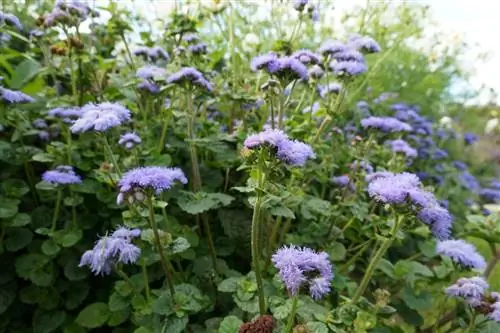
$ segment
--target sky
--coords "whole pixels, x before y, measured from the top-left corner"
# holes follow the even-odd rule
[[[500,30],[500,19],[499,15],[500,3],[496,0],[408,0],[408,2],[429,5],[432,16],[439,26],[439,30],[459,36],[466,42],[469,46],[462,60],[464,65],[473,71],[473,75],[465,88],[481,89],[481,87],[492,88],[500,93],[500,38],[498,34]],[[137,0],[133,6],[148,16],[157,17],[167,13],[173,6],[174,0]],[[355,6],[365,4],[367,0],[335,0],[335,6],[339,15]],[[486,103],[492,98],[487,88],[474,102]],[[478,53],[487,53],[487,58],[483,61],[477,61]],[[107,0],[91,0],[97,5],[107,2]],[[368,0],[372,6],[382,1]],[[121,0],[121,3],[130,5],[131,1]],[[500,96],[495,99],[500,104]],[[200,0],[207,3],[213,0]],[[464,88],[456,86],[457,90]],[[400,0],[390,0],[395,2]]]

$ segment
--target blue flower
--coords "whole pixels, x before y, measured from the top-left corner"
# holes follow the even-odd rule
[[[142,142],[141,138],[134,132],[129,132],[131,133],[126,133],[120,136],[120,138],[118,142],[119,144],[127,149],[130,149],[139,144]]]
[[[410,191],[420,187],[421,185],[420,181],[416,175],[409,173],[403,173],[399,174],[386,174],[386,176],[377,177],[369,182],[368,189],[369,195],[379,201],[392,204],[400,204],[405,202],[409,196]]]
[[[58,107],[53,109],[52,109],[47,113],[51,117],[60,118],[66,123],[72,123],[82,116],[83,113],[81,109],[77,107]]]
[[[3,101],[10,104],[17,104],[30,103],[35,101],[35,99],[28,95],[27,95],[20,91],[16,91],[1,87],[0,88],[0,95]]]
[[[390,132],[411,131],[412,127],[406,123],[402,122],[395,118],[391,117],[376,117],[372,116],[361,120],[361,124],[363,128],[374,128],[379,129],[384,132]]]
[[[37,129],[44,129],[48,128],[48,125],[44,119],[38,118],[32,122],[32,126]]]
[[[322,54],[331,55],[341,52],[347,49],[347,46],[343,43],[339,41],[333,40],[328,40],[324,42],[323,42],[320,47],[319,46],[318,52]]]
[[[23,30],[23,26],[21,22],[17,16],[13,14],[9,13],[4,13],[0,11],[0,23],[6,23],[6,24],[14,27],[18,30],[20,31]]]
[[[363,63],[365,62],[363,54],[356,50],[351,48],[345,48],[345,49],[339,52],[334,53],[332,57],[338,62],[352,62]]]
[[[203,43],[199,43],[197,44],[189,45],[188,48],[188,50],[194,54],[205,54],[208,52],[208,48],[207,44]]]
[[[486,316],[490,319],[497,322],[500,322],[500,293],[494,292],[493,292],[489,295],[495,300],[490,306],[490,310],[491,312]]]
[[[291,56],[292,57],[298,60],[304,64],[318,64],[322,61],[320,55],[316,54],[315,53],[311,51],[306,49],[302,49],[293,53]]]
[[[479,193],[481,197],[482,197],[488,201],[491,202],[499,202],[500,200],[500,190],[496,189],[488,188],[482,188]]]
[[[301,248],[291,245],[292,246],[279,248],[272,257],[272,262],[278,270],[279,275],[285,286],[292,295],[297,295],[301,287],[309,287],[309,291],[312,297],[317,300],[329,293],[331,289],[330,285],[333,278],[333,269],[326,252],[317,252],[308,248]]]
[[[485,292],[489,287],[488,283],[481,277],[472,277],[470,278],[460,278],[456,283],[445,289],[445,293],[449,296],[463,298],[466,302],[472,306],[476,306],[480,305]]]
[[[149,166],[147,167],[141,167],[130,170],[123,174],[118,184],[119,190],[119,194],[117,199],[117,203],[121,203],[126,199],[131,203],[135,201],[141,201],[145,200],[144,193],[151,190],[156,195],[158,195],[174,186],[177,181],[185,185],[188,181],[181,169],[156,166]]]
[[[257,148],[264,145],[269,146],[277,149],[284,142],[289,140],[287,135],[283,131],[275,129],[270,129],[259,133],[251,135],[246,138],[244,142],[244,146],[249,149]]]
[[[334,82],[333,83],[329,83],[326,85],[318,85],[316,89],[321,98],[325,98],[327,94],[333,93],[335,94],[339,94],[342,89],[342,85],[338,83]]]
[[[324,71],[322,67],[318,65],[313,65],[308,71],[309,76],[313,78],[320,78],[324,75]]]
[[[465,142],[467,145],[471,145],[477,141],[478,140],[478,136],[473,133],[468,132],[470,133],[465,133],[463,137]]]
[[[466,163],[462,161],[461,161],[456,160],[452,162],[453,166],[457,169],[461,171],[464,171],[468,168]]]
[[[190,67],[185,67],[177,72],[171,75],[167,79],[167,83],[174,84],[178,84],[189,83],[194,85],[205,89],[209,91],[213,90],[212,84],[206,80],[202,73],[194,68]]]
[[[359,75],[365,73],[368,69],[365,63],[361,62],[353,61],[335,61],[330,63],[330,67],[334,73],[340,76],[352,76]]]
[[[268,72],[275,75],[280,76],[291,77],[294,79],[300,79],[306,81],[308,80],[309,76],[307,67],[301,62],[295,58],[289,57],[284,57],[279,59],[276,61],[270,62],[268,65]]]
[[[168,61],[169,59],[170,58],[168,53],[162,47],[158,46],[155,46],[147,50],[147,56],[153,61],[154,61],[161,58],[162,59]]]
[[[72,166],[66,166],[62,165],[57,167],[53,170],[46,171],[42,175],[42,180],[48,183],[55,185],[65,185],[78,184],[82,182],[81,177],[77,175],[74,171]]]
[[[479,254],[473,244],[468,243],[463,240],[445,240],[437,243],[436,253],[450,257],[453,261],[462,266],[468,268],[482,269],[486,267],[486,262],[482,255]]]
[[[185,41],[189,43],[199,40],[199,38],[196,34],[192,33],[187,33],[181,38]]]
[[[435,237],[442,240],[450,237],[453,219],[451,215],[448,210],[442,207],[437,203],[436,204],[427,206],[421,209],[417,215],[417,216],[421,221],[429,226],[431,230]]]
[[[91,103],[87,104],[81,108],[82,113],[81,117],[74,122],[70,129],[74,133],[81,133],[93,130],[100,132],[104,132],[111,128],[116,127],[130,120],[130,111],[121,105],[116,103],[104,102],[105,103],[95,104]]]
[[[149,79],[160,78],[166,76],[166,70],[163,68],[158,67],[153,65],[147,65],[140,68],[136,70],[136,76],[143,79]]]
[[[250,66],[252,71],[256,71],[264,68],[269,66],[269,64],[274,63],[278,61],[278,56],[274,53],[269,53],[263,55],[257,56],[252,59]]]
[[[401,139],[399,139],[397,140],[388,141],[388,144],[393,152],[406,154],[405,155],[408,157],[417,157],[418,154],[416,149],[412,148],[407,142]]]
[[[353,46],[357,49],[361,50],[367,53],[378,53],[382,50],[381,49],[380,45],[372,38],[368,36],[362,36],[364,37],[359,37],[351,40],[348,44]]]
[[[293,6],[295,10],[299,11],[303,11],[303,10],[307,4],[308,4],[309,0],[294,0],[294,4]]]
[[[160,92],[160,88],[156,83],[152,82],[149,80],[144,80],[137,84],[136,88],[139,90],[146,92],[148,92],[154,95],[154,94],[158,94]]]

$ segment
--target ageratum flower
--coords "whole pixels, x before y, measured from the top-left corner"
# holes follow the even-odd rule
[[[148,167],[141,167],[130,170],[124,174],[118,183],[119,191],[120,192],[117,198],[117,203],[120,204],[126,199],[131,203],[135,201],[143,201],[145,198],[144,193],[150,191],[156,195],[168,190],[174,186],[177,181],[185,185],[188,181],[183,172],[180,168],[172,168],[156,166],[150,166]]]
[[[262,146],[269,146],[277,149],[284,142],[289,140],[288,136],[282,131],[277,129],[270,129],[259,133],[251,135],[246,138],[244,142],[244,146],[249,149],[253,149]]]
[[[310,17],[313,22],[318,22],[320,18],[320,14],[319,7],[317,4],[311,4],[308,9],[308,12]]]
[[[212,84],[206,80],[202,73],[194,68],[190,67],[184,67],[179,71],[171,75],[167,79],[167,83],[172,84],[182,84],[189,83],[194,85],[205,89],[209,91],[213,90]]]
[[[406,123],[402,122],[395,118],[391,117],[376,117],[372,116],[361,120],[361,124],[363,128],[373,128],[378,129],[384,132],[390,132],[411,131],[412,127]]]
[[[295,10],[299,11],[303,11],[306,5],[307,5],[309,1],[307,0],[294,0],[294,4],[293,6]]]
[[[137,69],[136,74],[137,77],[147,80],[148,79],[152,79],[166,76],[167,73],[165,69],[152,65],[147,65]]]
[[[49,117],[60,118],[66,123],[72,123],[82,116],[83,113],[81,109],[77,107],[59,107],[52,109],[48,112]]]
[[[378,178],[393,176],[394,176],[394,173],[386,171],[379,171],[371,173],[370,173],[365,176],[365,181],[369,183]]]
[[[307,67],[303,63],[296,59],[291,57],[281,57],[276,61],[268,62],[268,72],[275,75],[279,76],[283,76],[294,79],[299,79],[305,81],[307,81],[309,77]]]
[[[348,45],[351,45],[357,49],[367,53],[378,53],[382,50],[381,49],[380,45],[372,38],[368,36],[364,36],[362,37],[356,38],[350,41]]]
[[[350,177],[347,175],[342,175],[340,176],[335,176],[331,178],[331,182],[336,185],[340,187],[345,187],[349,185],[350,183]]]
[[[42,174],[42,180],[48,183],[55,185],[63,185],[78,184],[82,182],[81,177],[77,175],[74,171],[72,166],[68,166],[62,165],[63,166],[58,166],[53,170],[47,171]]]
[[[375,178],[368,184],[368,192],[371,197],[384,203],[395,204],[400,204],[405,202],[409,196],[410,191],[421,186],[420,181],[416,175],[404,172],[406,173],[394,174],[388,174],[385,176]]]
[[[418,154],[416,149],[412,148],[407,142],[401,139],[399,139],[397,140],[388,141],[388,144],[393,152],[406,154],[405,155],[408,157],[417,157]]]
[[[465,142],[467,145],[471,145],[477,141],[478,140],[478,136],[473,133],[468,132],[470,133],[465,133],[463,137]]]
[[[458,177],[458,178],[460,182],[463,187],[470,190],[470,191],[477,192],[481,189],[481,186],[477,178],[468,171],[463,171]]]
[[[301,287],[308,287],[310,295],[317,300],[329,293],[331,289],[330,284],[333,278],[333,269],[326,252],[317,252],[308,248],[302,248],[291,245],[292,246],[279,248],[272,257],[273,262],[278,271],[280,277],[288,291],[293,295],[297,295]]]
[[[197,44],[189,45],[188,48],[189,51],[194,54],[204,54],[208,53],[208,48],[207,44],[203,43],[199,43]]]
[[[169,59],[170,58],[168,53],[162,47],[158,46],[155,46],[147,50],[147,55],[152,61],[156,61],[158,59],[162,59],[168,61]]]
[[[105,102],[99,104],[89,103],[81,108],[82,114],[80,118],[76,120],[70,128],[73,133],[81,133],[93,130],[100,132],[104,132],[111,128],[116,127],[130,120],[131,116],[129,110],[121,105],[116,103]]]
[[[465,278],[460,278],[456,283],[445,289],[445,292],[448,296],[461,298],[465,299],[466,302],[472,306],[476,306],[480,305],[485,292],[489,288],[488,284],[483,277],[475,276],[477,277]]]
[[[142,142],[141,138],[134,132],[129,132],[131,133],[126,133],[120,136],[120,138],[118,142],[119,144],[127,149],[130,149],[139,144]]]
[[[494,202],[499,202],[500,200],[500,190],[496,189],[488,188],[482,188],[479,193],[481,197],[482,197],[487,200],[485,201]]]
[[[433,158],[437,160],[438,159],[444,159],[448,157],[449,155],[447,151],[443,149],[438,148],[434,150],[433,154]]]
[[[442,240],[450,237],[453,219],[451,215],[448,210],[442,207],[436,202],[435,204],[424,207],[418,212],[417,216],[421,221],[429,226],[431,230],[435,237]]]
[[[342,85],[338,83],[334,82],[333,83],[329,83],[326,85],[318,85],[316,89],[321,98],[325,98],[327,94],[333,93],[335,94],[339,94],[342,89]]]
[[[142,81],[136,85],[136,88],[139,90],[153,94],[158,94],[160,91],[161,90],[159,86],[153,82],[152,82],[149,80],[144,80]]]
[[[468,268],[482,269],[486,267],[486,262],[483,256],[477,252],[476,248],[472,244],[468,243],[463,240],[445,240],[437,243],[436,253],[452,258],[451,259],[455,262],[463,267]]]
[[[321,63],[321,56],[309,50],[303,49],[293,53],[291,56],[292,57],[300,61],[301,63],[306,64],[317,64]]]
[[[347,48],[339,52],[334,53],[332,57],[338,62],[353,62],[364,63],[365,61],[363,54],[356,50],[351,48]]]
[[[490,296],[494,301],[491,305],[490,303],[490,308],[491,312],[487,315],[488,318],[497,322],[500,322],[500,293],[495,292],[491,292]]]
[[[324,42],[323,42],[320,47],[319,46],[318,53],[319,53],[327,55],[333,55],[335,54],[346,50],[347,46],[343,43],[339,41],[333,40],[328,40]]]
[[[491,181],[489,186],[492,188],[500,190],[500,181],[496,180],[493,180]]]
[[[330,63],[330,67],[334,73],[340,76],[352,76],[359,75],[365,73],[368,69],[364,62],[350,61],[335,61]]]
[[[270,53],[254,57],[251,62],[250,66],[252,71],[256,71],[261,69],[268,68],[269,65],[278,61],[278,56],[274,53],[272,52]]]
[[[48,128],[48,125],[44,119],[38,118],[32,122],[32,126],[37,129],[44,129]]]
[[[350,168],[353,170],[361,170],[369,174],[370,173],[374,172],[374,168],[373,167],[368,161],[362,160],[361,161],[357,160],[350,164],[349,167]]]
[[[30,103],[35,101],[35,99],[28,95],[27,95],[20,91],[16,91],[1,87],[0,88],[0,95],[3,102],[10,104],[17,104]]]
[[[147,57],[149,52],[150,48],[146,46],[138,46],[133,52],[134,55],[136,56],[140,56]]]
[[[15,28],[20,31],[23,30],[23,26],[21,22],[17,16],[13,14],[9,13],[4,13],[0,11],[0,23],[4,23]]]
[[[468,168],[466,163],[462,161],[461,161],[456,160],[452,162],[452,165],[457,169],[461,171],[465,171]]]
[[[199,38],[196,34],[192,33],[187,33],[181,38],[185,41],[189,43],[200,40],[199,39]]]
[[[108,275],[111,273],[113,266],[117,263],[129,264],[137,262],[142,250],[132,243],[133,238],[140,236],[140,229],[129,229],[124,227],[120,227],[110,236],[105,236],[98,240],[92,250],[88,250],[82,255],[79,267],[85,266],[89,266],[92,272],[96,275]]]
[[[309,106],[303,109],[302,112],[303,113],[310,113],[314,114],[318,111],[320,107],[320,103],[318,102],[314,102],[312,106]]]
[[[310,77],[315,78],[320,78],[324,75],[324,71],[322,67],[318,65],[314,65],[314,66],[310,68],[308,72]]]

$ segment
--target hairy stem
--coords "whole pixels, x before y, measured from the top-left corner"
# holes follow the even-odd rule
[[[59,215],[62,198],[62,191],[63,190],[59,189],[57,195],[56,203],[55,207],[52,221],[51,232],[55,232],[58,218],[59,218]]]
[[[282,332],[287,333],[293,332],[292,331],[293,325],[295,321],[295,317],[298,305],[298,295],[292,298],[292,307],[287,323],[285,330]]]
[[[150,300],[150,294],[149,279],[148,275],[147,268],[144,261],[142,261],[141,265],[144,282],[146,299],[148,302],[149,304]]]
[[[110,146],[106,136],[104,134],[103,137],[104,146],[108,154],[112,164],[113,164],[113,166],[116,170],[119,176],[120,174],[121,176],[121,171],[117,161]]]

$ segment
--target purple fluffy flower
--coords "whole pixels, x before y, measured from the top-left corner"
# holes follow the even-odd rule
[[[317,87],[317,91],[321,98],[325,98],[327,94],[333,93],[338,94],[339,94],[342,89],[342,85],[338,83],[334,82],[333,83],[329,83],[326,85],[318,85]]]
[[[280,130],[274,129],[269,129],[262,132],[255,134],[253,134],[247,137],[244,142],[244,146],[249,149],[257,148],[261,146],[266,145],[277,149],[284,142],[289,140],[288,136],[284,132]]]
[[[422,222],[429,226],[432,232],[436,238],[443,240],[448,239],[451,233],[451,230],[453,219],[451,215],[448,210],[442,207],[438,203],[424,207],[420,210],[417,216]]]
[[[418,154],[416,149],[412,148],[406,141],[399,139],[397,140],[393,140],[388,142],[389,145],[392,151],[398,153],[402,153],[406,155],[408,157],[417,157]]]
[[[445,289],[445,293],[449,296],[463,298],[466,302],[472,306],[476,306],[480,305],[485,292],[489,287],[488,283],[481,277],[472,277],[470,278],[460,278],[456,283]]]
[[[63,185],[78,184],[82,182],[81,177],[77,175],[74,171],[72,166],[66,166],[62,165],[57,167],[53,170],[50,170],[43,173],[42,178],[43,181],[50,183],[54,185]]]
[[[311,113],[315,114],[319,109],[320,107],[320,103],[318,102],[314,102],[312,106],[309,106],[303,109],[302,112],[305,113]]]
[[[290,56],[300,61],[301,63],[306,64],[318,64],[322,61],[320,55],[316,54],[313,52],[309,50],[304,49],[295,52]]]
[[[209,91],[213,90],[212,84],[206,80],[202,73],[194,68],[190,67],[185,67],[177,72],[171,75],[167,79],[167,83],[172,84],[177,84],[190,83],[194,85],[205,89]]]
[[[333,59],[334,59],[338,62],[351,62],[364,63],[364,58],[363,54],[356,50],[351,48],[347,48],[343,50],[334,54],[333,55]]]
[[[309,0],[294,0],[294,4],[293,6],[295,10],[299,11],[303,11],[303,10],[307,4],[308,4]]]
[[[398,204],[404,203],[409,196],[410,191],[420,187],[421,185],[420,181],[416,175],[409,173],[403,173],[399,174],[394,174],[376,178],[371,181],[368,186],[368,191],[369,195],[377,200],[385,203]]]
[[[357,49],[361,50],[367,53],[378,53],[382,50],[381,49],[380,45],[372,38],[368,36],[362,36],[364,37],[359,37],[352,40],[351,40],[349,44],[353,46]]]
[[[296,59],[291,57],[284,57],[277,60],[268,64],[268,69],[269,73],[281,76],[281,75],[290,76],[295,79],[299,79],[307,81],[309,77],[307,67],[303,63]]]
[[[492,180],[490,183],[490,187],[496,189],[500,190],[500,181],[496,180]]]
[[[98,104],[89,103],[81,108],[82,113],[81,117],[74,122],[70,129],[74,133],[81,133],[93,130],[100,132],[103,132],[111,128],[121,125],[121,124],[130,120],[130,111],[121,105],[116,103],[105,102]]]
[[[469,172],[467,171],[463,171],[458,177],[459,180],[462,186],[472,191],[476,192],[480,190],[481,188],[481,184],[480,186],[479,182],[476,177]]]
[[[37,129],[44,129],[48,128],[48,126],[45,120],[40,118],[38,118],[33,121],[32,126]]]
[[[437,243],[436,253],[450,257],[453,261],[462,266],[468,268],[482,269],[486,267],[486,262],[482,255],[477,252],[476,248],[472,244],[468,243],[463,240],[445,240]]]
[[[352,76],[359,75],[365,73],[368,69],[365,63],[361,62],[353,61],[335,61],[330,63],[330,67],[334,73],[340,76]]]
[[[324,75],[324,71],[321,66],[317,65],[314,65],[314,66],[310,68],[308,72],[310,77],[315,78],[320,78]]]
[[[369,174],[373,172],[374,170],[373,166],[367,161],[363,160],[360,161],[358,160],[350,164],[349,167],[353,170],[362,170],[367,173]]]
[[[137,262],[142,250],[132,243],[133,238],[140,236],[140,229],[130,229],[123,227],[121,227],[114,231],[112,235],[103,237],[98,240],[92,250],[87,251],[82,255],[79,267],[88,266],[95,275],[108,275],[111,273],[113,266],[117,263],[129,264]]]
[[[332,40],[328,40],[328,41],[323,42],[318,50],[319,53],[323,54],[332,55],[346,50],[347,48],[345,44],[339,41]]]
[[[313,22],[318,22],[320,19],[320,15],[319,6],[316,4],[311,4],[308,9],[309,15],[310,17]]]
[[[482,188],[479,193],[481,197],[482,197],[488,201],[491,202],[499,202],[500,200],[500,190],[496,189],[488,188]]]
[[[189,43],[200,40],[199,39],[199,38],[196,34],[192,33],[187,33],[181,38],[185,41]]]
[[[494,302],[490,305],[490,309],[491,311],[487,316],[488,318],[497,322],[500,322],[500,293],[494,292],[493,291],[490,295],[494,300]]]
[[[285,286],[292,295],[297,295],[301,287],[308,286],[311,296],[317,300],[330,292],[330,284],[333,278],[333,269],[326,252],[317,252],[308,248],[301,248],[291,245],[292,246],[279,248],[272,257],[272,261],[278,270],[279,275]]]
[[[149,52],[150,48],[145,46],[141,46],[137,48],[133,51],[133,54],[136,56],[142,56],[147,57]]]
[[[467,164],[465,162],[456,160],[452,162],[453,166],[457,169],[461,171],[463,171],[467,170]]]
[[[277,154],[277,158],[281,160],[290,165],[297,166],[304,166],[308,159],[314,159],[316,156],[311,146],[305,143],[295,140],[289,140],[282,142],[278,148]]]
[[[268,67],[270,64],[275,63],[278,61],[278,56],[274,53],[269,53],[267,54],[266,54],[254,57],[251,62],[251,67],[252,71],[256,71],[265,68],[263,67]]]
[[[129,132],[131,133],[126,133],[120,136],[120,138],[118,142],[119,144],[127,149],[130,149],[139,144],[142,142],[141,138],[134,132]]]
[[[154,46],[146,51],[147,56],[152,60],[154,61],[158,59],[162,59],[168,61],[169,59],[169,55],[162,47],[158,46]]]
[[[182,170],[179,168],[173,168],[154,166],[150,166],[148,167],[141,167],[130,170],[124,174],[118,183],[119,191],[120,192],[117,199],[117,203],[120,204],[126,199],[131,203],[136,200],[141,201],[145,199],[144,192],[151,191],[157,195],[172,188],[177,181],[185,185],[188,181]]]
[[[52,109],[48,112],[49,117],[60,118],[66,123],[72,123],[82,116],[83,113],[81,109],[76,107],[68,107],[70,108],[62,107],[59,107]]]
[[[340,176],[335,176],[331,178],[331,182],[336,185],[340,187],[345,187],[349,185],[350,183],[350,177],[347,175],[342,175]]]
[[[473,133],[468,132],[470,133],[465,133],[463,136],[464,140],[467,145],[471,145],[477,141],[478,140],[478,136]]]
[[[13,14],[9,13],[4,13],[0,11],[0,22],[3,23],[7,23],[5,24],[15,27],[17,30],[21,31],[23,28],[23,26],[21,22],[17,16]]]
[[[411,131],[412,127],[406,123],[402,122],[395,118],[391,117],[375,117],[371,116],[362,120],[361,124],[363,128],[375,128],[380,130],[384,132],[390,132]]]
[[[153,79],[158,77],[162,77],[166,76],[166,70],[163,68],[158,67],[153,65],[147,65],[140,68],[136,70],[136,76],[143,79]]]
[[[199,43],[197,44],[189,45],[188,48],[189,51],[194,54],[205,54],[208,52],[208,48],[207,44],[203,43]]]
[[[136,88],[139,90],[153,94],[157,94],[160,92],[160,88],[156,83],[152,82],[149,80],[144,80],[137,84]]]
[[[20,91],[16,91],[1,87],[0,88],[0,95],[2,100],[7,103],[12,104],[17,104],[30,103],[35,101],[35,99],[28,95],[27,95]]]
[[[385,177],[389,177],[394,176],[394,173],[386,171],[378,171],[376,172],[370,173],[365,176],[365,181],[369,183],[376,179]]]

